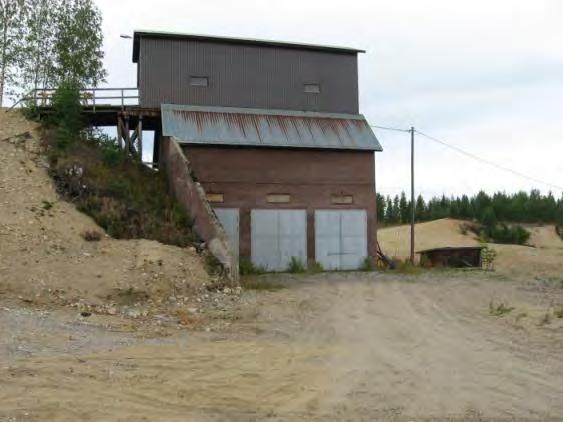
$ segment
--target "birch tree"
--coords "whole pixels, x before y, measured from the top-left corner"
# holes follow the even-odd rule
[[[104,53],[102,48],[103,44],[103,36],[101,27],[102,21],[101,13],[91,0],[62,0],[59,8],[57,22],[57,31],[54,44],[55,64],[55,76],[58,83],[71,80],[82,87],[90,86],[95,87],[105,80],[106,72],[103,66]]]
[[[54,67],[55,63],[54,47],[57,33],[56,32],[58,17],[61,1],[59,0],[25,0],[25,33],[23,50],[25,58],[20,64],[20,73],[18,83],[21,88],[27,91],[31,89],[45,88],[52,87],[54,83],[55,71]]]
[[[0,0],[0,106],[2,105],[5,93],[8,87],[12,85],[16,77],[21,57],[22,38],[23,32],[24,0]]]

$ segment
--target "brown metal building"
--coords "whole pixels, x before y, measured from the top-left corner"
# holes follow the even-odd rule
[[[277,271],[287,269],[292,257],[310,265],[316,261],[326,269],[355,269],[362,265],[366,258],[374,259],[376,252],[375,174],[374,152],[382,149],[364,117],[358,113],[358,80],[357,55],[362,50],[302,44],[139,31],[135,33],[133,59],[138,65],[138,82],[141,108],[161,108],[162,136],[179,144],[191,167],[194,179],[199,182],[229,237],[233,254],[251,260],[256,265]]]

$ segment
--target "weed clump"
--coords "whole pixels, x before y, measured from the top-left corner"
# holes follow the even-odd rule
[[[511,312],[515,309],[515,307],[509,306],[508,306],[504,303],[495,304],[493,300],[491,300],[489,304],[489,314],[493,316],[496,316],[501,317]]]
[[[87,230],[83,232],[82,231],[81,235],[84,240],[90,242],[96,242],[101,240],[102,236],[102,235],[99,231],[95,230]]]
[[[284,289],[286,286],[281,283],[266,279],[259,278],[255,277],[242,277],[240,281],[241,287],[248,290],[276,291],[277,290]]]
[[[290,273],[302,273],[306,272],[306,268],[305,267],[299,258],[293,256],[291,259],[290,263],[289,263],[287,271]]]
[[[266,271],[266,269],[260,266],[256,266],[252,261],[247,258],[241,257],[239,260],[239,271],[240,275],[244,276],[247,275],[253,275],[264,274]]]

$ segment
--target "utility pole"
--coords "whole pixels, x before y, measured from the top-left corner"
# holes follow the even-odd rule
[[[410,127],[411,139],[411,227],[410,261],[414,266],[415,256],[415,202],[414,179],[414,135],[415,131],[414,127]]]

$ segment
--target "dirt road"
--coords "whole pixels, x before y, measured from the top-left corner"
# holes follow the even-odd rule
[[[419,420],[514,420],[561,420],[563,416],[563,320],[553,316],[547,323],[543,315],[563,303],[563,288],[551,282],[513,283],[496,277],[485,279],[482,273],[440,273],[415,276],[345,274],[321,275],[287,280],[289,288],[274,292],[245,293],[256,309],[241,316],[230,331],[222,333],[172,334],[164,338],[143,339],[143,332],[123,335],[132,339],[122,345],[106,333],[94,348],[82,337],[80,348],[64,348],[74,340],[62,339],[72,325],[58,324],[49,331],[53,336],[36,338],[38,344],[55,341],[59,346],[44,354],[38,345],[26,347],[32,353],[0,356],[0,419],[13,420]],[[516,308],[502,316],[490,315],[490,302]],[[99,337],[106,328],[94,324],[81,335]],[[77,319],[74,314],[57,314],[57,318]],[[11,314],[5,310],[1,324],[7,324]]]

